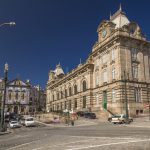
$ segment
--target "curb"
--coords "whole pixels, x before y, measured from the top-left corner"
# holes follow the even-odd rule
[[[8,131],[4,132],[0,132],[0,136],[3,135],[11,133],[11,131]]]

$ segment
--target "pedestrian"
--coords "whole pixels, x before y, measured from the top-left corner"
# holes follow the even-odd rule
[[[74,126],[74,120],[71,120],[71,125]]]
[[[74,126],[74,116],[72,116],[71,119],[71,125]]]

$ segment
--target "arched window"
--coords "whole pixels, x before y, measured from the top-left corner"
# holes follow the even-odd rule
[[[69,87],[69,96],[73,95],[72,94],[71,87]]]
[[[63,97],[63,92],[61,90],[61,100]]]
[[[67,89],[65,89],[65,99],[67,96]]]
[[[11,100],[11,92],[9,92],[9,100]]]
[[[86,86],[86,81],[84,80],[82,84],[83,86],[83,92],[86,91],[87,87]]]
[[[74,88],[74,94],[77,94],[77,85],[75,85]]]
[[[18,100],[18,92],[16,92],[15,99]]]
[[[21,99],[25,100],[24,99],[24,92],[22,92]]]

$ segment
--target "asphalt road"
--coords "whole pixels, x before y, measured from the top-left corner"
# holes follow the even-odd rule
[[[85,150],[83,149],[90,150],[109,150],[113,149],[118,150],[150,150],[150,128],[145,128],[131,127],[127,125],[115,125],[108,123],[100,122],[102,123],[100,123],[96,125],[72,127],[51,127],[43,126],[31,128],[25,128],[25,127],[17,129],[14,129],[12,133],[0,136],[0,150]]]

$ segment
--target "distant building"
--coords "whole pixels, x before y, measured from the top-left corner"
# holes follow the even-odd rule
[[[6,89],[6,96],[5,107],[5,111],[9,112],[13,112],[19,114],[33,114],[37,112],[38,112],[40,106],[44,111],[45,101],[43,97],[44,93],[40,88],[40,90],[30,84],[29,80],[28,80],[25,82],[19,79],[15,79],[11,81],[8,81]],[[2,79],[0,83],[1,99],[3,98],[3,92],[4,88],[3,84],[3,80]]]
[[[46,107],[47,111],[54,111],[67,109],[71,110],[72,109],[76,111],[81,110],[92,111],[96,113],[98,117],[108,117],[110,113],[125,113],[128,109],[129,114],[133,116],[149,112],[145,106],[150,100],[150,42],[146,40],[146,38],[142,32],[141,28],[139,26],[136,22],[130,21],[120,7],[118,11],[114,15],[110,16],[110,20],[103,20],[99,25],[97,31],[98,35],[98,39],[95,43],[89,56],[85,63],[80,65],[69,73],[65,75],[60,65],[57,66],[55,70],[51,70],[49,74],[49,78],[46,89],[47,95]]]

